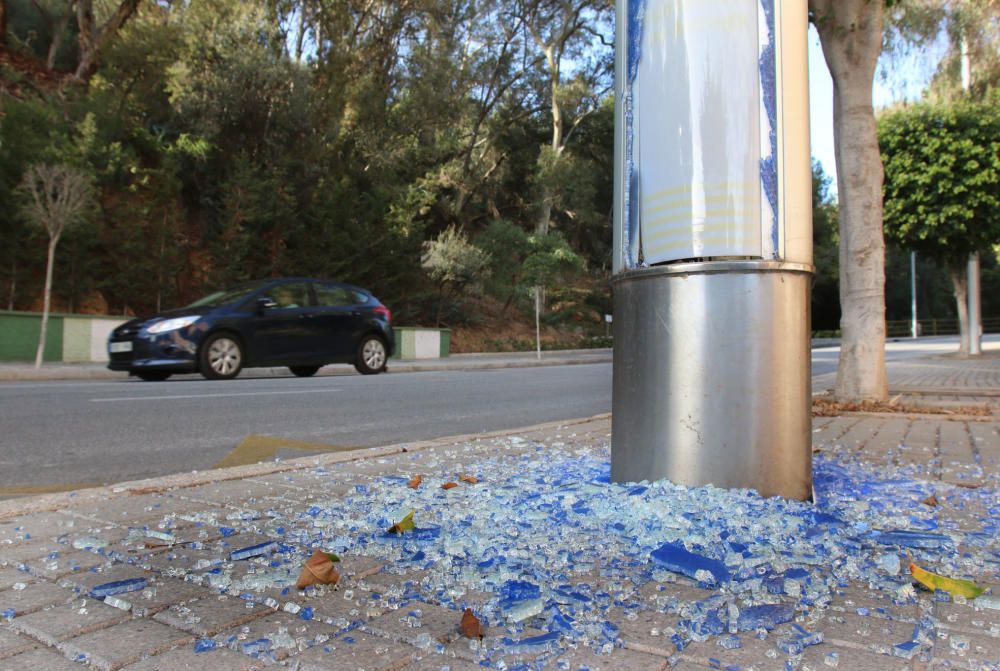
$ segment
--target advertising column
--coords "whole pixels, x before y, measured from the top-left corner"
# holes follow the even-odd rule
[[[614,369],[612,477],[616,482],[667,478],[684,485],[755,489],[765,496],[811,497],[809,299],[812,268],[811,179],[808,127],[807,9],[805,0],[631,0],[618,4],[616,91],[616,186],[614,273]]]

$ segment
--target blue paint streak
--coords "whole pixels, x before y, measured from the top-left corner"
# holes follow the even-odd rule
[[[777,120],[776,52],[775,45],[776,36],[774,0],[760,0],[760,6],[765,15],[767,34],[767,44],[762,48],[759,59],[759,68],[762,99],[769,126],[768,140],[770,145],[770,156],[760,160],[760,171],[763,189],[772,209],[771,234],[775,257],[777,257],[779,240],[778,221],[778,174],[777,167],[778,153]]]
[[[641,58],[645,9],[645,0],[629,0],[627,12],[626,81],[624,107],[626,153],[624,170],[625,180],[623,198],[625,220],[623,227],[623,250],[625,254],[625,267],[630,268],[638,266],[638,227],[639,223],[638,200],[635,196],[638,192],[638,171],[635,162],[635,121],[633,87],[636,79]]]

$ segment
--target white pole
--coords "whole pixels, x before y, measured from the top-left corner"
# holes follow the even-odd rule
[[[981,321],[981,302],[979,253],[971,254],[968,264],[968,301],[969,309],[968,313],[969,333],[969,355],[978,355],[982,354],[981,341],[982,332]]]
[[[917,301],[916,261],[916,253],[911,251],[911,338],[918,338],[918,324]]]
[[[967,267],[967,291],[969,342],[969,355],[980,355],[982,351],[981,346],[981,307],[979,254],[977,252],[970,255]],[[961,80],[963,93],[968,94],[971,84],[971,60],[968,41],[963,29],[960,44]]]

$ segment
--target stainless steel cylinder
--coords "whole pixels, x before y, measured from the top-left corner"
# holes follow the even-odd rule
[[[683,263],[619,274],[614,283],[614,333],[612,481],[625,482],[666,478],[681,485],[756,489],[762,496],[781,496],[802,500],[811,499],[810,265],[761,261],[731,262]]]

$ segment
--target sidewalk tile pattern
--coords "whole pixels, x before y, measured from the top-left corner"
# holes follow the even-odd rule
[[[952,551],[914,553],[942,573],[975,579],[1000,598],[1000,422],[991,418],[862,414],[814,419],[814,456],[827,474],[841,467],[866,480],[836,503],[843,515],[856,514],[856,531],[864,541],[853,554],[824,558],[836,583],[829,593],[812,592],[793,577],[761,591],[763,599],[796,604],[795,619],[769,630],[700,633],[689,624],[708,603],[729,604],[729,593],[674,574],[648,573],[642,556],[610,554],[559,576],[561,597],[599,602],[609,627],[576,639],[576,646],[533,643],[545,635],[550,611],[514,625],[497,610],[496,584],[464,583],[461,568],[446,585],[420,554],[432,545],[456,554],[473,548],[476,563],[492,555],[490,547],[467,546],[445,537],[389,544],[340,510],[368,504],[369,519],[388,527],[393,512],[414,496],[472,514],[491,490],[491,476],[513,462],[543,466],[557,457],[587,462],[606,457],[611,428],[607,417],[565,427],[549,426],[507,437],[447,443],[417,452],[290,471],[212,485],[138,494],[0,521],[0,670],[81,668],[149,670],[202,669],[245,671],[277,665],[305,670],[470,670],[474,668],[579,669],[848,669],[853,670],[1000,669],[1000,610],[913,589],[903,556],[898,575],[871,576],[871,561],[889,559],[898,549],[871,547],[873,508],[886,502],[864,488],[913,500],[908,514],[892,507],[884,528],[916,526],[960,539]],[[975,401],[992,404],[992,372],[930,361],[906,369],[892,381],[915,398],[925,384],[958,388]],[[298,592],[292,585],[302,561],[316,546],[338,548],[343,576],[341,585]],[[126,611],[85,596],[96,585],[138,576],[148,579],[145,589],[116,596]],[[543,475],[535,491],[525,490],[519,498],[549,497],[549,512],[581,504],[559,493],[578,484]],[[482,615],[487,634],[482,642],[462,638],[457,625],[466,606]],[[513,546],[519,558],[504,579],[516,579],[545,548]],[[471,469],[483,482],[444,492],[439,485]],[[805,631],[823,633],[823,641],[800,650],[787,642]],[[233,560],[231,551],[276,543],[259,556]],[[519,519],[496,519],[497,530],[517,539]],[[416,472],[426,475],[422,493],[402,491]],[[104,540],[105,547],[77,549],[73,541],[90,536]],[[596,536],[583,539],[585,546],[598,547],[610,540]],[[706,514],[739,518],[740,509]],[[937,507],[920,502],[933,492]],[[640,512],[623,508],[624,521]],[[680,518],[691,535],[699,528]],[[771,561],[782,564],[780,547]]]

